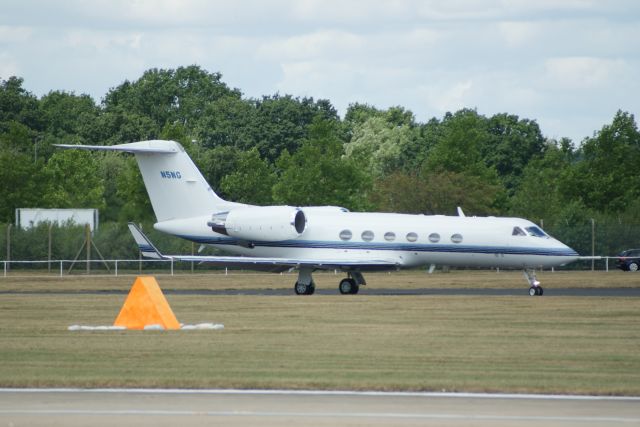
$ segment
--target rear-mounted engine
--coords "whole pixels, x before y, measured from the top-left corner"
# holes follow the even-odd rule
[[[207,224],[215,232],[247,241],[280,241],[296,238],[305,231],[307,219],[303,211],[299,208],[288,206],[269,206],[265,207],[240,207],[227,212],[215,213]]]

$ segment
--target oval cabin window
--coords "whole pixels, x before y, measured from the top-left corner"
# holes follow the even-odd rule
[[[352,237],[352,232],[349,230],[344,230],[340,232],[339,236],[341,240],[346,241],[350,240]]]
[[[388,233],[385,233],[384,237],[386,241],[394,241],[396,237],[395,233],[391,232],[386,232]]]
[[[372,231],[368,230],[367,230],[363,232],[362,232],[361,236],[362,240],[366,241],[368,242],[373,240],[374,238],[374,234]]]
[[[413,242],[417,241],[418,237],[417,233],[413,232],[411,232],[406,235],[406,237],[407,241],[412,242]]]
[[[429,236],[429,241],[433,243],[436,243],[440,241],[440,235],[437,233],[431,233]]]
[[[451,236],[451,241],[454,243],[461,243],[463,240],[463,238],[461,234],[456,233]]]

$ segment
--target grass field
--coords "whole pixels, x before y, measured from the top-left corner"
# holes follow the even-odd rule
[[[640,298],[556,297],[526,297],[526,286],[520,273],[462,272],[429,275],[411,272],[367,275],[370,286],[379,288],[480,287],[521,287],[523,297],[314,295],[310,297],[288,296],[256,296],[166,295],[177,317],[183,323],[215,322],[226,325],[223,331],[126,331],[112,332],[66,331],[69,324],[107,325],[113,322],[126,296],[115,294],[67,294],[47,293],[56,290],[128,290],[134,277],[49,278],[11,277],[0,279],[0,291],[16,291],[0,295],[0,387],[185,387],[474,391],[583,393],[640,395]],[[292,287],[294,275],[231,275],[157,276],[162,289],[227,289]],[[539,274],[545,287],[640,287],[640,274],[577,272]],[[322,274],[314,276],[319,287],[337,288],[338,275]]]

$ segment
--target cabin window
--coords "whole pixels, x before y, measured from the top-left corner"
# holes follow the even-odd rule
[[[368,230],[364,231],[363,231],[361,235],[362,240],[366,241],[368,242],[373,240],[374,238],[374,234],[372,231]]]
[[[384,236],[384,238],[385,240],[390,242],[395,240],[396,236],[394,232],[386,232]]]
[[[440,235],[437,233],[431,233],[428,238],[430,242],[435,243],[439,242],[440,240]]]
[[[463,240],[463,238],[461,234],[456,233],[451,236],[451,241],[454,243],[461,243]]]
[[[527,232],[532,236],[537,237],[549,237],[538,227],[536,226],[526,227]]]
[[[352,232],[349,230],[342,230],[339,235],[339,236],[341,240],[346,241],[350,240],[352,237]]]
[[[407,241],[412,242],[416,242],[418,238],[418,237],[417,233],[413,232],[411,232],[406,235],[406,237]]]
[[[512,236],[526,236],[526,234],[522,229],[522,228],[516,226],[516,227],[513,228]]]

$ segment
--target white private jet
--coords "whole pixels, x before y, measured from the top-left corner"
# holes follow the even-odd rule
[[[221,265],[279,272],[296,268],[299,272],[294,288],[296,295],[311,295],[316,290],[312,275],[315,270],[340,270],[348,275],[338,283],[341,294],[356,294],[360,286],[366,284],[363,272],[430,266],[430,272],[438,265],[468,267],[485,267],[522,269],[529,285],[529,295],[543,295],[543,290],[535,274],[535,268],[560,266],[578,259],[579,255],[572,249],[548,235],[531,221],[518,218],[488,217],[465,217],[460,208],[457,216],[351,212],[341,207],[256,206],[225,201],[215,193],[180,144],[173,141],[151,140],[110,146],[57,145],[64,148],[134,153],[157,219],[154,229],[205,245],[210,245],[239,256],[211,256],[163,255],[133,223],[129,227],[143,255],[150,258],[214,263]]]

